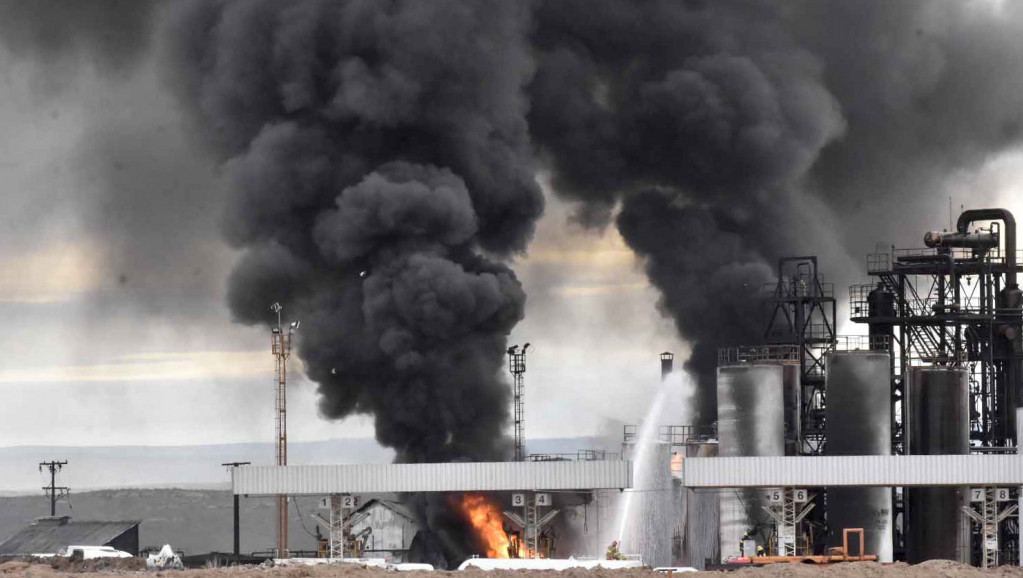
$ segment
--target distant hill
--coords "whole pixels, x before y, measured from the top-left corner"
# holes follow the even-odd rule
[[[0,448],[0,495],[38,494],[49,481],[48,473],[38,472],[38,463],[45,460],[61,459],[70,462],[61,473],[60,483],[80,492],[90,489],[158,488],[228,489],[231,474],[219,464],[237,461],[249,461],[255,464],[271,464],[274,453],[271,443],[247,443],[191,446],[155,446],[67,447],[27,446]],[[381,446],[371,439],[341,439],[325,441],[289,443],[288,454],[290,464],[342,463],[387,463],[393,460],[394,452]],[[600,447],[598,438],[587,437],[528,439],[527,451],[534,453],[574,453],[580,449],[592,449]]]
[[[139,487],[229,488],[230,474],[220,463],[248,460],[254,464],[272,464],[274,452],[271,443],[246,443],[190,446],[152,446],[66,447],[26,446],[0,448],[0,495],[39,493],[41,487],[49,483],[48,473],[38,472],[38,463],[45,460],[60,459],[70,462],[61,473],[61,483],[75,490]],[[316,442],[289,443],[289,463],[300,464],[325,463],[384,463],[392,461],[394,453],[370,439],[344,439]]]
[[[213,551],[233,551],[232,495],[226,490],[133,489],[71,493],[70,508],[63,500],[58,506],[58,515],[70,515],[77,520],[117,520],[140,519],[140,546],[169,544],[190,554]],[[271,549],[275,543],[274,524],[275,514],[273,498],[241,498],[241,547],[244,552]],[[0,541],[5,540],[37,517],[49,513],[48,499],[40,494],[35,496],[16,496],[0,497]],[[317,497],[292,498],[290,537],[291,548],[314,550],[316,541],[303,529],[302,524],[311,532],[316,532],[316,524],[311,515],[317,511]]]

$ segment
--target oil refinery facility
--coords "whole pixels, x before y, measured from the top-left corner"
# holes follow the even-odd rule
[[[619,449],[584,449],[571,454],[526,452],[524,402],[528,344],[507,349],[507,366],[512,378],[513,461],[489,462],[289,465],[287,445],[287,366],[298,321],[284,326],[278,304],[271,348],[275,359],[275,465],[230,462],[234,500],[234,557],[216,553],[195,557],[196,563],[253,563],[268,558],[310,558],[421,565],[409,569],[466,567],[524,569],[586,567],[730,568],[788,562],[824,564],[854,560],[918,563],[939,558],[985,568],[1020,564],[1023,458],[1017,452],[1023,420],[1023,294],[1016,279],[1021,270],[1014,216],[1004,209],[964,210],[953,231],[926,232],[923,249],[892,249],[867,255],[868,282],[848,288],[849,321],[865,326],[859,335],[838,335],[838,302],[833,284],[824,281],[823,266],[814,255],[779,259],[775,282],[760,289],[764,327],[762,342],[732,344],[717,351],[716,414],[702,423],[660,423],[655,419],[623,428]],[[51,514],[0,545],[0,556],[26,553],[27,542],[55,552],[68,533],[88,524],[55,517],[56,484],[54,472],[67,462],[42,462],[49,469]],[[276,548],[244,557],[239,550],[239,499],[271,497],[276,505]],[[302,496],[319,498],[317,552],[300,552],[289,547],[289,502]],[[660,353],[661,397],[676,377],[672,352]],[[104,544],[130,529],[138,551],[137,522],[90,522],[118,530]]]
[[[926,233],[922,249],[896,249],[867,256],[869,282],[849,288],[850,321],[866,325],[865,335],[839,336],[834,285],[825,282],[816,256],[785,258],[778,262],[777,283],[763,289],[766,322],[763,343],[735,344],[718,352],[716,420],[713,424],[648,424],[624,427],[621,454],[596,451],[551,455],[525,454],[522,436],[525,349],[509,349],[509,368],[514,378],[516,462],[495,463],[287,466],[247,466],[233,469],[233,492],[241,496],[329,495],[330,557],[360,556],[367,552],[367,537],[387,534],[389,521],[368,522],[359,505],[386,496],[463,493],[461,507],[486,547],[486,558],[563,558],[583,552],[606,558],[634,558],[653,566],[709,567],[800,560],[824,563],[837,554],[887,562],[947,559],[984,567],[1020,563],[1019,513],[1023,464],[1016,451],[1021,415],[1021,293],[1015,219],[1006,209],[963,211],[954,231]],[[419,537],[404,540],[399,561],[425,561]],[[672,374],[673,354],[661,354],[662,377]],[[382,517],[406,525],[413,515]]]

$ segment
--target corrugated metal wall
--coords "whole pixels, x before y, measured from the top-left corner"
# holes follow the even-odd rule
[[[705,569],[707,561],[714,562],[720,559],[719,533],[713,530],[720,524],[719,491],[697,490],[682,488],[683,498],[686,504],[685,529],[683,549],[683,556],[680,565],[693,567],[701,570]]]
[[[336,493],[373,493],[418,492],[544,490],[618,489],[631,487],[630,462],[618,460],[596,461],[406,464],[263,466],[246,466],[233,469],[233,490],[235,494],[250,495],[320,495]]]
[[[798,457],[690,458],[684,459],[682,477],[685,485],[690,488],[705,487],[750,487],[881,486],[1000,485],[1010,486],[1023,484],[1023,457],[1014,455],[959,455],[919,456],[832,456]]]
[[[708,561],[713,562],[720,560],[719,532],[712,531],[720,525],[720,490],[704,490],[696,491],[682,486],[681,491],[685,506],[685,525],[683,549],[680,565],[693,567],[702,570]],[[717,443],[699,443],[686,446],[686,456],[683,462],[694,457],[716,457],[718,448]]]
[[[397,513],[380,502],[375,502],[370,508],[369,517],[353,525],[351,529],[351,534],[358,534],[367,527],[373,528],[371,532],[366,538],[363,551],[375,553],[370,557],[382,557],[389,558],[393,561],[406,561],[402,560],[394,560],[396,556],[408,551],[418,529],[415,521]]]

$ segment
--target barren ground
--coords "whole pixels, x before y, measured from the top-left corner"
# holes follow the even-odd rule
[[[522,571],[413,572],[399,574],[379,569],[369,569],[351,566],[280,567],[274,568],[244,567],[175,571],[145,571],[141,560],[72,562],[64,560],[53,563],[32,563],[21,561],[11,561],[0,564],[0,578],[68,578],[73,575],[88,578],[124,578],[131,575],[165,578],[396,578],[500,578],[513,574],[522,578],[663,578],[664,575],[647,570],[612,571],[608,570]],[[1023,568],[1007,567],[986,571],[946,561],[933,561],[913,566],[898,564],[884,566],[869,562],[841,564],[825,567],[790,564],[779,564],[762,568],[752,568],[731,572],[705,572],[685,575],[696,578],[707,577],[754,578],[808,578],[812,577],[841,578],[989,578],[994,577],[1023,578]]]

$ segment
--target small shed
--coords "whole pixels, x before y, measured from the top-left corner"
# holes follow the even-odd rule
[[[376,499],[369,501],[356,511],[354,515],[366,513],[365,517],[351,526],[350,533],[354,538],[361,535],[363,542],[363,557],[384,558],[394,563],[409,562],[408,555],[412,541],[419,529],[416,517],[408,508],[398,502]]]
[[[109,546],[137,557],[139,549],[139,530],[140,520],[118,521],[73,521],[67,516],[37,518],[34,522],[0,544],[0,557],[30,556],[40,554],[55,554],[71,545],[96,546]]]

